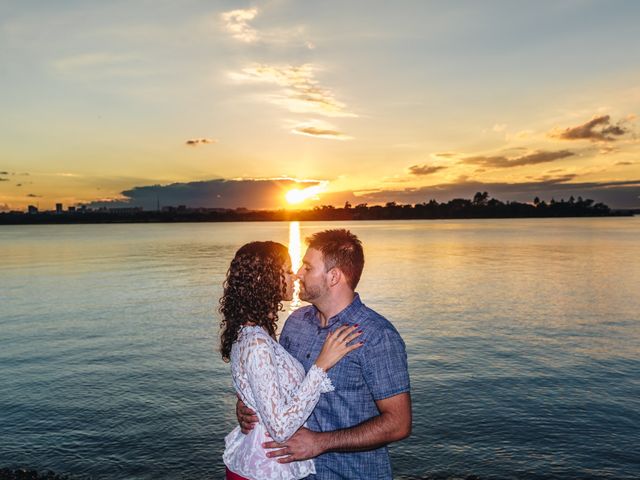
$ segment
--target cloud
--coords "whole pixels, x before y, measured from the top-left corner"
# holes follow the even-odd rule
[[[360,203],[383,204],[390,201],[415,204],[435,199],[441,202],[457,198],[472,198],[477,191],[488,191],[491,196],[506,201],[530,202],[536,196],[546,200],[581,196],[605,203],[613,208],[640,208],[640,180],[609,182],[587,182],[569,183],[576,178],[574,174],[548,176],[526,182],[514,183],[487,183],[470,180],[466,177],[461,177],[455,182],[416,188],[330,192],[321,193],[316,203],[342,206],[346,200],[355,205]],[[190,207],[273,209],[282,208],[285,203],[284,196],[289,190],[320,186],[327,182],[315,180],[300,181],[288,178],[270,179],[218,179],[205,181],[159,185],[138,186],[122,192],[123,199],[116,201],[91,202],[90,207],[141,206],[146,209],[155,209],[159,200],[160,205],[186,205]]]
[[[527,139],[531,137],[535,132],[532,130],[521,130],[515,134],[515,138],[518,139]]]
[[[616,166],[624,166],[633,165],[636,163],[634,162],[624,161],[620,161],[615,163]]]
[[[300,126],[302,127],[297,127],[292,130],[292,133],[315,137],[343,140],[347,138],[340,132],[333,130],[327,130],[321,129],[314,127],[308,127]]]
[[[26,195],[27,197],[32,198],[42,198],[42,196],[30,193]]]
[[[9,172],[5,171],[0,171],[0,175],[9,175]]]
[[[581,125],[567,128],[561,131],[558,130],[550,132],[550,137],[566,140],[583,140],[611,142],[616,140],[615,137],[624,135],[629,132],[620,123],[616,124],[610,124],[610,115],[601,115]]]
[[[304,189],[309,187],[322,185],[323,181],[309,180],[298,180],[287,178],[277,178],[273,179],[219,179],[162,185],[137,186],[121,192],[122,198],[118,200],[92,202],[89,206],[94,208],[103,207],[140,206],[146,209],[156,209],[158,202],[162,206],[173,206],[184,205],[194,208],[236,208],[243,207],[253,209],[275,209],[282,208],[285,204],[284,196],[291,188]]]
[[[456,156],[457,154],[453,152],[441,152],[433,154],[437,157],[450,158],[451,158]]]
[[[76,75],[102,76],[127,77],[138,77],[152,74],[153,72],[143,66],[140,58],[130,54],[122,54],[106,52],[91,52],[67,57],[59,59],[53,62],[53,67],[59,72],[63,74]]]
[[[0,177],[0,182],[5,181],[9,181],[9,179]]]
[[[236,82],[265,83],[282,87],[278,93],[267,95],[267,100],[292,112],[299,113],[311,113],[334,117],[355,117],[356,115],[348,111],[345,104],[336,100],[335,95],[329,89],[319,86],[315,76],[318,67],[311,64],[304,64],[300,66],[282,65],[253,64],[244,68],[239,72],[232,72],[229,77]]]
[[[444,169],[449,168],[445,166],[429,166],[424,164],[422,165],[414,165],[409,167],[409,172],[414,175],[420,176],[432,174]]]
[[[315,49],[315,44],[309,40],[305,38],[305,28],[301,26],[289,28],[274,28],[266,30],[258,30],[250,24],[257,16],[259,12],[257,8],[239,9],[219,14],[224,25],[224,29],[235,39],[247,44],[273,44],[280,45],[293,43],[310,50]]]
[[[569,173],[562,175],[543,175],[535,179],[536,181],[544,183],[548,185],[568,182],[574,179],[579,175],[576,174]]]
[[[190,139],[185,142],[186,145],[191,146],[197,146],[203,144],[214,144],[218,142],[219,141],[215,139],[203,138],[197,138],[193,139]]]
[[[0,212],[9,212],[11,209],[9,205],[5,203],[0,203]]]
[[[539,151],[525,155],[510,158],[503,156],[474,156],[464,158],[459,162],[463,164],[480,165],[485,167],[498,168],[508,168],[552,162],[556,160],[573,156],[573,152],[566,150],[551,152]]]
[[[385,177],[381,179],[382,182],[390,184],[404,183],[413,182],[416,180],[413,177],[395,175],[390,177]]]
[[[608,155],[613,153],[617,153],[621,150],[610,143],[600,143],[600,146],[598,150],[598,153],[602,155]]]
[[[248,24],[257,16],[258,11],[255,7],[250,9],[239,9],[222,13],[221,17],[225,25],[225,29],[235,38],[243,42],[248,43],[256,42],[259,38],[258,32]]]
[[[75,173],[67,172],[54,172],[56,173],[52,173],[42,174],[42,175],[59,177],[74,178],[79,178],[84,176],[85,175]]]
[[[323,122],[316,120],[297,125],[292,128],[291,133],[325,139],[344,140],[349,140],[353,138],[339,131],[332,125],[326,122]]]
[[[492,129],[495,132],[503,132],[507,127],[507,125],[505,124],[495,124]]]

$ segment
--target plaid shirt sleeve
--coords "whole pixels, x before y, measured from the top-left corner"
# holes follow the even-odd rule
[[[365,346],[362,353],[364,378],[375,400],[381,400],[410,390],[410,384],[406,350],[404,342],[397,331],[392,328],[383,328],[367,338]]]

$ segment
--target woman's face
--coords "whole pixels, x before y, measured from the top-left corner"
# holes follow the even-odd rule
[[[296,276],[292,270],[292,265],[290,259],[288,258],[283,266],[283,273],[285,281],[286,291],[283,300],[287,301],[291,301],[293,299],[294,283],[296,279]]]

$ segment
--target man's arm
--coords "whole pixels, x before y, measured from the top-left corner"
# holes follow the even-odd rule
[[[257,416],[253,410],[246,406],[237,394],[236,411],[236,416],[239,424],[241,428],[241,432],[246,435],[253,429],[255,425],[259,420]]]
[[[332,452],[347,452],[371,450],[385,445],[392,442],[402,440],[410,435],[412,421],[410,393],[406,392],[376,402],[380,414],[358,425],[345,429],[328,432],[314,432],[302,427],[286,442],[281,444],[273,441],[264,443],[263,447],[278,449],[267,453],[268,457],[282,457],[277,460],[281,463],[286,463],[313,458],[323,453]]]

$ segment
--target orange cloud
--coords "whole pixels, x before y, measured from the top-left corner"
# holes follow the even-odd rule
[[[420,176],[432,174],[444,169],[449,168],[445,166],[429,166],[424,164],[422,165],[414,165],[409,168],[409,172],[414,175]]]
[[[190,139],[185,142],[186,145],[191,146],[196,146],[204,144],[213,144],[218,142],[218,141],[214,139],[204,138],[199,138],[194,139]]]
[[[342,140],[348,140],[353,138],[337,130],[331,125],[327,123],[315,121],[295,126],[291,131],[291,132],[295,134],[327,139]]]
[[[510,158],[503,156],[473,156],[462,159],[460,163],[465,164],[480,165],[485,167],[498,168],[509,168],[550,162],[567,157],[574,156],[573,152],[566,150],[552,152],[540,151],[533,153],[516,157]]]

